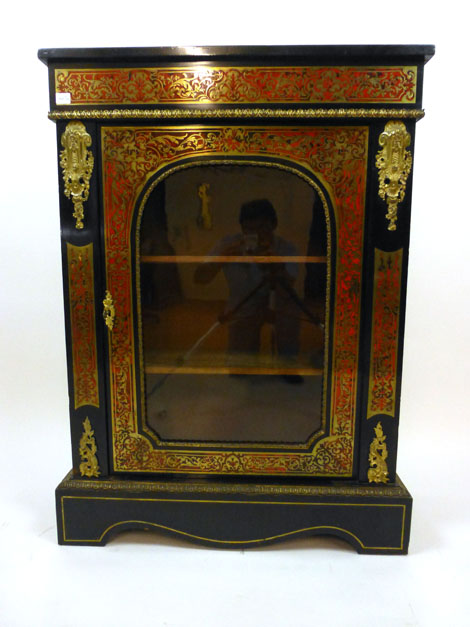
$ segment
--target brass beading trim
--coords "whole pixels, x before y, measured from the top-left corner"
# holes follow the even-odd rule
[[[327,496],[396,497],[408,496],[408,493],[398,477],[396,485],[350,485],[346,483],[333,485],[314,485],[246,484],[211,482],[204,483],[192,482],[164,482],[127,480],[115,477],[90,481],[90,480],[74,478],[71,471],[64,479],[59,487],[65,489],[92,490],[105,490],[112,493],[116,491],[127,490],[131,492],[151,492],[219,494],[246,494],[269,495],[310,496]]]
[[[95,109],[89,110],[75,109],[50,111],[48,115],[50,120],[100,119],[108,120],[117,119],[194,119],[249,118],[312,119],[334,119],[349,118],[356,119],[379,118],[399,118],[420,120],[426,115],[423,109],[386,108],[316,108],[282,109],[262,108],[196,108],[179,108],[177,109]]]

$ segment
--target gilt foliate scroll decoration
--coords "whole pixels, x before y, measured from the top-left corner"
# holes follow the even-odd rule
[[[388,230],[392,231],[396,230],[398,204],[404,200],[407,179],[411,171],[412,161],[411,153],[408,149],[411,141],[411,137],[402,121],[389,121],[386,125],[384,130],[379,137],[379,144],[381,148],[376,157],[376,166],[379,172],[379,195],[387,204],[388,211],[385,218],[389,221]]]
[[[386,460],[388,456],[387,444],[385,443],[386,437],[383,432],[381,422],[378,422],[374,429],[375,433],[375,437],[370,445],[369,454],[369,462],[370,466],[368,472],[368,477],[369,483],[386,483],[389,481],[388,474],[388,470]]]
[[[91,137],[88,133],[84,124],[78,121],[69,122],[61,138],[61,143],[64,149],[60,152],[60,165],[63,171],[64,186],[64,192],[67,198],[71,198],[74,208],[73,216],[76,221],[75,227],[78,229],[84,229],[84,204],[89,196],[90,179],[92,174],[94,163],[94,157],[89,148],[92,142]]]
[[[100,476],[100,470],[97,457],[96,458],[97,448],[94,436],[94,431],[91,427],[90,419],[87,417],[83,423],[83,432],[79,444],[79,448],[81,463],[79,468],[81,476],[92,477],[96,477]]]
[[[115,311],[114,301],[111,294],[108,289],[105,294],[105,297],[103,301],[103,317],[106,325],[111,332],[114,326]]]
[[[201,201],[200,213],[197,219],[197,223],[200,228],[207,230],[212,230],[212,216],[210,210],[210,199],[209,191],[210,185],[207,183],[203,183],[198,186],[198,195]]]

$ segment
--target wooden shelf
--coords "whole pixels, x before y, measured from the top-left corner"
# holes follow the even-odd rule
[[[328,259],[324,256],[251,256],[246,255],[218,256],[178,255],[162,256],[143,255],[140,258],[141,263],[151,263],[155,264],[162,263],[194,263],[198,264],[203,263],[274,263],[326,263]]]
[[[306,367],[291,368],[283,367],[279,368],[255,367],[216,367],[194,366],[177,366],[171,367],[167,365],[149,365],[145,367],[145,374],[204,374],[225,375],[229,374],[238,375],[292,375],[315,376],[321,376],[323,373],[323,369]]]

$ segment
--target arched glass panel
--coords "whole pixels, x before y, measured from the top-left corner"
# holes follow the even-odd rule
[[[202,165],[179,170],[157,185],[148,197],[140,223],[140,301],[142,316],[146,423],[163,440],[250,443],[300,443],[306,441],[321,425],[325,337],[325,308],[327,284],[327,233],[325,210],[314,188],[299,176],[279,168],[249,165]]]

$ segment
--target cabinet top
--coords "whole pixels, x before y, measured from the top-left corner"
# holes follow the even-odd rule
[[[87,117],[132,116],[164,115],[181,116],[188,113],[172,111],[168,113],[156,111],[164,107],[200,109],[190,112],[192,116],[208,115],[207,107],[237,107],[237,115],[251,116],[250,107],[270,107],[278,115],[290,115],[289,111],[276,111],[283,108],[307,108],[305,115],[321,115],[314,108],[373,108],[391,106],[417,110],[406,115],[421,115],[423,65],[434,53],[434,46],[280,46],[137,48],[39,49],[39,57],[49,68],[51,114],[56,119],[84,115],[79,111],[87,110]],[[325,115],[342,115],[340,111],[329,111]]]
[[[271,63],[285,62],[310,64],[315,63],[335,63],[339,62],[356,63],[387,63],[408,62],[425,63],[434,55],[435,47],[430,45],[298,45],[296,46],[209,46],[173,47],[87,48],[47,48],[38,50],[38,58],[47,65],[59,62],[74,63],[86,62],[109,63],[131,61],[135,62],[158,61],[192,62],[211,61],[265,61]]]

